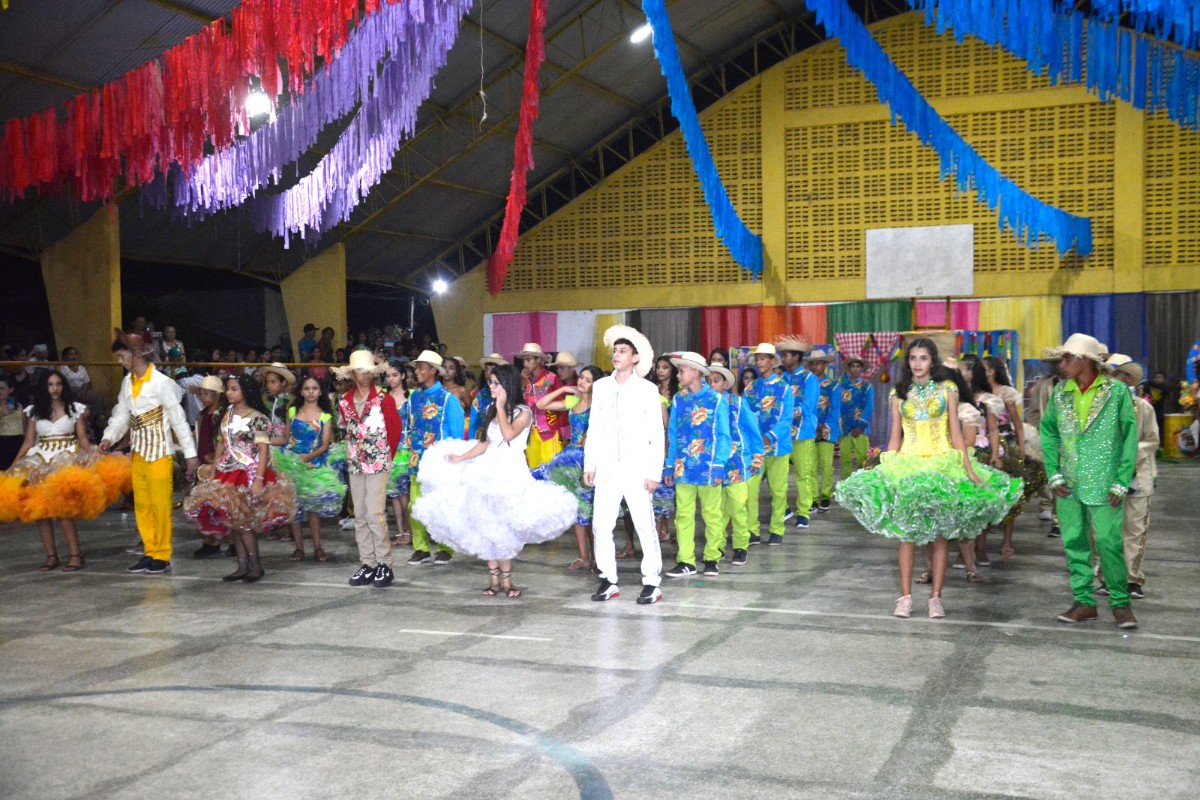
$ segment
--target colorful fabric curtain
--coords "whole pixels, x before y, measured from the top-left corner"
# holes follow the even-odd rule
[[[878,331],[876,332],[851,332],[834,334],[835,344],[842,360],[856,356],[864,360],[865,366],[863,375],[872,380],[878,373],[881,378],[886,366],[890,363],[903,334],[897,331]]]
[[[687,308],[647,309],[634,310],[629,313],[629,324],[644,334],[653,346],[656,356],[664,353],[684,351],[694,351],[701,338],[701,308]]]
[[[813,344],[828,341],[827,316],[828,305],[822,303],[807,303],[809,304],[782,306],[763,306],[760,317],[759,341],[772,342],[781,336],[799,334]]]
[[[1061,296],[1032,296],[1022,297],[987,299],[980,301],[979,320],[979,329],[986,330],[1016,330],[1019,347],[1018,359],[1040,359],[1043,348],[1059,346],[1063,341],[1061,310]],[[1013,375],[1014,385],[1022,385],[1024,380],[1022,375]]]
[[[1144,362],[1148,349],[1146,325],[1146,295],[1142,293],[1124,294],[1064,296],[1062,300],[1062,330],[1065,337],[1073,333],[1083,333],[1094,337],[1108,346],[1110,352],[1126,354],[1138,362]]]
[[[614,325],[626,324],[626,310],[609,313],[597,313],[594,323],[594,329],[592,353],[592,362],[607,372],[612,371],[612,363],[610,349],[603,343],[603,335],[606,330]]]
[[[1148,349],[1150,375],[1155,371],[1163,371],[1170,379],[1179,380],[1188,374],[1189,349],[1200,334],[1200,291],[1155,293],[1146,295],[1147,326],[1151,332]]]
[[[979,328],[979,300],[950,300],[949,320],[947,325],[945,300],[916,300],[916,323],[920,328],[939,327],[954,330],[974,330]]]
[[[500,355],[511,361],[516,353],[521,351],[524,344],[532,342],[537,343],[548,353],[557,349],[557,314],[553,312],[529,313],[495,314],[492,321],[493,333],[493,346]]]
[[[839,333],[858,333],[884,331],[901,331],[910,329],[912,321],[912,301],[902,300],[900,301],[872,301],[829,304],[827,313],[828,327],[827,338],[834,337]]]
[[[700,333],[699,337],[701,352],[706,358],[713,349],[719,347],[727,349],[739,345],[753,345],[761,341],[760,321],[764,307],[756,306],[726,306],[700,308]]]

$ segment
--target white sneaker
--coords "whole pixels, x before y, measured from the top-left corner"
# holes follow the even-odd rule
[[[354,517],[347,517],[340,522],[340,530],[350,530],[354,529],[356,525],[356,521]]]
[[[1051,510],[1047,509],[1043,510],[1039,513],[1039,520],[1044,521],[1053,521],[1053,514]]]

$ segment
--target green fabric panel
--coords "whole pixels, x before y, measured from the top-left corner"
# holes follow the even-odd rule
[[[912,302],[907,300],[893,300],[889,301],[872,301],[829,304],[827,312],[827,327],[829,340],[832,341],[835,333],[900,331],[910,330],[912,326]]]

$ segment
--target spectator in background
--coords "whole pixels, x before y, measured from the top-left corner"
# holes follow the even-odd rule
[[[303,329],[303,335],[297,346],[299,361],[305,363],[312,360],[312,354],[314,349],[317,345],[317,327],[312,323],[307,323]]]
[[[339,349],[335,351],[334,361],[339,364],[346,364],[346,349]]]
[[[165,362],[181,362],[186,361],[186,351],[183,342],[177,339],[176,327],[169,325],[164,328],[162,339],[157,345],[158,349],[159,360]]]
[[[325,354],[332,354],[336,349],[334,342],[335,332],[333,328],[328,326],[322,329],[320,338],[318,343]]]
[[[285,353],[284,349],[281,345],[277,344],[271,348],[270,355],[271,362],[282,362],[285,357]]]
[[[13,395],[13,378],[8,375],[0,375],[0,471],[7,470],[12,464],[24,441],[25,429],[22,408]]]
[[[32,366],[26,368],[26,372],[31,382],[30,385],[35,386],[50,373],[54,370],[48,366]],[[49,360],[49,349],[47,345],[43,344],[36,344],[31,350],[27,361],[31,363],[43,362]]]
[[[91,379],[86,367],[77,364],[80,360],[80,353],[75,347],[67,347],[62,352],[63,360],[73,363],[63,367],[62,372],[71,390],[73,397],[81,400],[91,388]]]
[[[328,386],[328,368],[321,366],[312,366],[304,369],[303,373],[314,378],[324,386]],[[327,362],[327,358],[323,349],[319,343],[315,343],[310,352],[308,363],[319,364]]]

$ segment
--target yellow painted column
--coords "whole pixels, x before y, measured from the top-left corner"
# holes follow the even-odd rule
[[[785,116],[786,69],[778,66],[765,72],[762,77],[760,90],[762,203],[762,234],[764,249],[763,295],[760,302],[767,306],[785,306],[788,301],[786,290],[787,243],[786,218],[786,157]]]
[[[1115,107],[1114,184],[1118,189],[1114,194],[1114,250],[1113,291],[1119,293],[1144,291],[1143,272],[1145,264],[1144,252],[1145,150],[1146,143],[1144,114],[1126,103],[1117,101]]]
[[[76,347],[83,361],[106,361],[112,359],[113,328],[121,326],[119,219],[116,205],[101,209],[78,228],[43,251],[40,260],[54,332],[55,344],[60,354],[65,347]],[[95,367],[88,370],[94,388],[109,405],[114,400],[122,375],[114,360],[114,367],[110,369]]]
[[[487,297],[486,278],[486,263],[471,270],[451,283],[442,295],[431,295],[431,304],[439,341],[447,344],[449,353],[461,355],[470,361],[483,355],[483,320],[485,301]],[[551,304],[543,307],[544,310],[560,310],[561,306]]]
[[[338,243],[319,253],[282,281],[280,285],[294,355],[299,358],[298,345],[303,335],[303,326],[311,322],[319,328],[331,327],[335,330],[334,343],[345,341],[347,331],[346,288],[346,261],[344,244]],[[326,358],[332,358],[332,354],[326,354]]]

